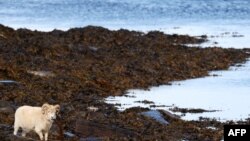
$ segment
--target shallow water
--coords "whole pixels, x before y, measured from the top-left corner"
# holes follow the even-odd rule
[[[157,107],[157,109],[163,109],[168,110],[173,107],[186,108],[201,108],[207,110],[219,110],[215,112],[208,112],[193,114],[187,114],[181,118],[188,120],[197,120],[201,117],[215,118],[222,121],[231,120],[243,120],[249,117],[250,111],[250,102],[247,100],[250,99],[250,60],[247,63],[240,67],[232,67],[228,70],[222,71],[215,71],[211,72],[211,76],[213,74],[218,75],[217,77],[212,76],[207,77],[194,79],[183,81],[173,82],[173,85],[168,85],[156,87],[152,87],[149,91],[139,90],[129,90],[127,94],[134,97],[128,97],[124,96],[120,97],[109,97],[107,100],[108,103],[121,103],[122,107],[117,107],[121,110],[128,108],[137,106],[146,107],[150,107],[150,105],[136,102],[137,101],[147,100],[155,102],[155,105],[164,105],[167,107]],[[174,114],[183,115],[180,113],[176,113]]]

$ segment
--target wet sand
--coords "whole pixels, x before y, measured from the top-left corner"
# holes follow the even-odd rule
[[[143,108],[133,108],[120,112],[112,105],[105,103],[104,98],[111,96],[124,95],[126,90],[136,88],[147,89],[152,86],[158,86],[164,84],[169,84],[173,81],[207,76],[209,71],[226,69],[233,64],[245,62],[249,54],[246,53],[248,49],[223,49],[218,47],[210,48],[188,47],[183,44],[192,44],[205,42],[207,40],[205,36],[195,38],[184,35],[167,35],[161,32],[155,31],[146,33],[124,30],[111,31],[102,27],[98,27],[90,26],[82,28],[76,28],[65,31],[56,30],[49,32],[32,31],[27,29],[21,29],[15,30],[0,24],[0,81],[10,80],[18,83],[12,83],[4,84],[0,82],[0,137],[4,140],[27,140],[12,136],[14,116],[14,111],[18,106],[25,105],[41,106],[44,102],[57,103],[62,105],[61,116],[53,127],[49,138],[52,140],[78,140],[82,139],[103,140],[192,140],[218,140],[222,138],[222,130],[223,124],[214,120],[204,119],[200,121],[184,121],[175,117],[166,111],[160,111],[163,118],[170,124],[166,125],[161,123],[150,117],[140,114],[150,110]],[[37,135],[30,133],[29,137],[38,139]],[[90,110],[91,105],[99,109],[97,110]],[[216,130],[207,127],[216,127]]]

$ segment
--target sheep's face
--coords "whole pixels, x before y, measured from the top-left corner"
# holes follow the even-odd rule
[[[45,116],[47,119],[48,120],[52,121],[56,119],[56,115],[58,114],[60,110],[60,106],[58,105],[50,105],[46,103],[44,104],[43,104],[42,108],[42,112]]]

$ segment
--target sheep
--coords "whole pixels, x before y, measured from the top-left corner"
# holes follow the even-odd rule
[[[48,133],[52,125],[54,120],[56,119],[56,115],[58,114],[60,110],[60,106],[58,105],[50,105],[46,103],[42,105],[42,107],[22,106],[17,109],[15,113],[14,131],[14,135],[17,135],[18,130],[21,126],[22,130],[22,136],[25,137],[28,132],[33,131],[35,131],[39,136],[42,141],[44,138],[45,137],[45,141],[49,140],[48,139]],[[44,137],[43,134],[44,133],[45,136]]]

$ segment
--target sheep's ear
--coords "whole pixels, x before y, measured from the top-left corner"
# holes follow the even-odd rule
[[[49,108],[49,104],[47,103],[46,103],[42,105],[42,114],[45,114],[46,112]]]
[[[55,105],[55,107],[57,114],[59,113],[60,109],[60,105],[56,104],[58,105]]]

